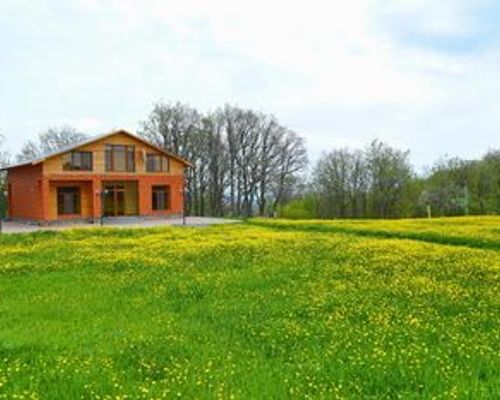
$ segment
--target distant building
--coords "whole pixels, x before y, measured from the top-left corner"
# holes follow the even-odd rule
[[[93,222],[104,216],[108,217],[131,216],[173,216],[183,214],[185,170],[192,164],[176,155],[168,152],[125,130],[119,130],[83,142],[36,159],[3,168],[7,171],[8,203],[8,215],[9,219],[47,223],[65,220],[74,220]]]

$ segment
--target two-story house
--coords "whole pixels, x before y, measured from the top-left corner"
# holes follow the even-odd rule
[[[36,159],[7,167],[8,207],[8,215],[10,219],[38,222],[43,224],[63,220],[80,220],[94,222],[104,216],[110,217],[121,216],[166,216],[182,214],[184,206],[184,185],[186,168],[192,166],[189,162],[176,155],[166,151],[125,130],[119,130],[86,141]]]

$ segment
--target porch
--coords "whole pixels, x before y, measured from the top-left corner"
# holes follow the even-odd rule
[[[47,221],[87,220],[91,221],[102,216],[107,217],[114,217],[135,216],[139,215],[139,206],[138,181],[127,180],[121,181],[111,181],[105,180],[98,182],[92,180],[82,181],[66,181],[50,180],[49,185],[48,216]]]

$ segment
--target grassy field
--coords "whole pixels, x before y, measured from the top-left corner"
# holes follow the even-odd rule
[[[302,398],[347,399],[495,399],[500,397],[500,217],[400,221],[277,221],[255,220],[240,225],[203,228],[162,228],[142,230],[87,229],[0,237],[0,399],[154,399],[158,398],[261,399]]]

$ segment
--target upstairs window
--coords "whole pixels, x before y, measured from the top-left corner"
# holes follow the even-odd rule
[[[162,155],[158,154],[147,154],[146,168],[147,172],[169,172],[169,159],[166,157]]]
[[[120,145],[105,145],[105,161],[106,171],[117,172],[135,172],[135,150],[134,146]]]
[[[152,209],[156,211],[168,210],[170,207],[170,186],[152,186]]]
[[[93,157],[92,152],[84,151],[74,151],[63,156],[63,170],[70,171],[79,171],[77,170],[86,171],[91,171],[93,167]]]

